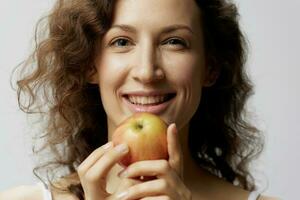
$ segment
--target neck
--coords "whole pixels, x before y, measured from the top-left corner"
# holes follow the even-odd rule
[[[181,144],[183,164],[183,178],[185,182],[189,182],[191,183],[198,180],[200,175],[202,174],[202,171],[196,164],[190,153],[189,146],[188,147],[189,128],[189,124],[188,124],[181,129],[180,129],[178,133],[179,135],[179,139]]]

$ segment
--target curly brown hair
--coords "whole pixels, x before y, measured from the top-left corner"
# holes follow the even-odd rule
[[[36,46],[33,53],[22,65],[21,77],[17,82],[17,91],[19,106],[25,113],[38,113],[43,117],[45,126],[40,134],[44,142],[42,147],[34,151],[38,153],[46,149],[50,150],[52,158],[32,171],[39,178],[38,171],[43,169],[67,169],[62,176],[76,173],[76,168],[93,150],[107,142],[108,138],[107,134],[106,115],[101,102],[98,86],[87,82],[87,74],[96,72],[93,65],[98,40],[100,40],[110,27],[114,10],[115,0],[58,0],[48,16],[44,18],[38,23],[36,31]],[[224,0],[196,0],[197,4],[202,13],[201,19],[203,24],[206,54],[209,66],[221,72],[216,82],[212,87],[204,88],[200,105],[190,124],[189,143],[190,152],[197,164],[202,168],[232,183],[236,182],[244,189],[251,190],[255,188],[255,182],[249,168],[250,162],[260,154],[263,148],[263,137],[258,129],[247,120],[246,102],[253,93],[253,86],[246,73],[245,66],[247,47],[244,36],[239,27],[239,15],[236,7],[232,2]],[[83,190],[80,183],[68,185],[67,190],[74,194],[80,199],[84,199]],[[51,179],[47,176],[50,183],[57,178],[53,170],[48,170],[47,174],[53,175],[55,178]],[[201,130],[201,134],[197,134],[197,130]]]

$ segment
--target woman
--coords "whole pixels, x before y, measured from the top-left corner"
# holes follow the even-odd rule
[[[24,66],[35,63],[37,67],[18,82],[18,94],[20,106],[25,112],[46,113],[47,119],[44,136],[46,142],[42,149],[49,148],[55,155],[54,162],[48,163],[48,167],[54,163],[54,170],[64,166],[67,171],[63,176],[51,179],[44,189],[37,186],[23,186],[3,192],[0,199],[48,199],[63,200],[70,199],[102,200],[127,199],[160,200],[164,199],[181,200],[227,200],[258,199],[263,200],[276,199],[260,195],[248,168],[250,161],[261,152],[263,142],[258,130],[245,120],[245,103],[252,91],[252,87],[244,69],[245,57],[245,43],[237,21],[238,14],[235,5],[223,0],[141,0],[137,1],[129,0],[116,1],[108,0],[71,0],[58,2],[49,16],[49,34],[45,39],[39,42],[33,55]],[[167,136],[169,160],[140,161],[132,164],[125,169],[116,163],[129,152],[126,143],[114,147],[110,141],[112,134],[120,122],[139,111],[153,112],[169,124]],[[151,180],[141,180],[136,177],[153,175],[157,178]],[[22,102],[24,95],[29,94],[29,101]]]

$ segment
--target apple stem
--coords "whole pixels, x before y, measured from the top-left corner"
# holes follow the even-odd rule
[[[137,124],[136,128],[137,126],[137,129],[141,130],[143,127],[143,125],[141,124]]]

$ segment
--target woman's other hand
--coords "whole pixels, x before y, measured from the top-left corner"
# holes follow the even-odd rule
[[[151,177],[155,176],[157,178],[150,180],[139,183],[137,183],[116,195],[119,199],[130,200],[136,199],[147,200],[191,200],[192,196],[191,191],[184,185],[183,180],[183,168],[182,153],[181,148],[177,134],[177,130],[175,124],[173,124],[168,127],[168,132],[167,130],[169,160],[152,160],[142,161],[136,162],[127,167],[120,175],[121,178],[130,178],[133,180],[138,177],[144,176],[147,177]]]
[[[100,147],[91,153],[80,165],[77,170],[80,181],[83,188],[86,200],[113,200],[118,199],[116,195],[108,193],[106,190],[106,178],[108,173],[111,169],[122,157],[128,153],[128,146],[125,144],[121,144],[117,146],[113,147],[112,141]],[[140,181],[135,180],[128,178],[123,178],[118,188],[116,193],[121,190],[125,190],[128,187],[132,186]]]

